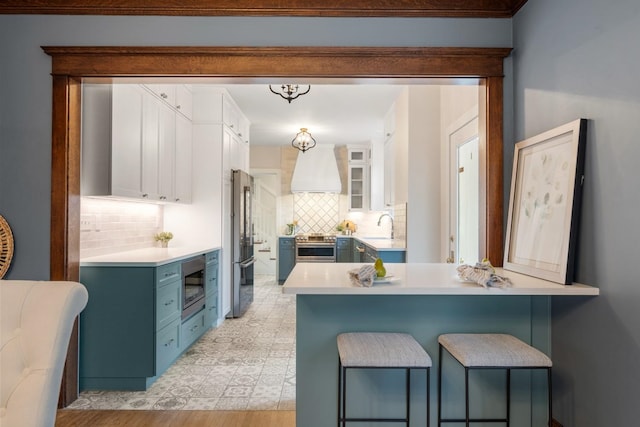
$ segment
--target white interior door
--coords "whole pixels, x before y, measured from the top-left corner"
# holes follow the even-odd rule
[[[478,119],[476,115],[475,117],[454,130],[449,136],[450,143],[449,147],[450,153],[449,180],[450,184],[449,255],[446,262],[472,265],[479,261],[479,188]]]
[[[280,181],[280,177],[279,172],[259,172],[251,171],[254,178],[254,210],[253,214],[254,228],[254,250],[257,261],[255,265],[255,274],[276,275],[276,261],[277,233],[276,229],[278,188]]]

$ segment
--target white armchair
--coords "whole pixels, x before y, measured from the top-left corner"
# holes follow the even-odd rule
[[[74,320],[87,304],[88,294],[84,286],[75,282],[35,281],[22,281],[0,280],[0,427],[49,427],[54,426],[63,368]]]

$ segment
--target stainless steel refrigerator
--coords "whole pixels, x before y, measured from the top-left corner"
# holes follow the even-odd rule
[[[253,177],[241,170],[233,170],[232,174],[231,219],[231,252],[232,256],[231,275],[231,310],[228,317],[239,317],[243,315],[253,300],[254,270],[254,264],[257,260],[254,258],[253,237],[252,206],[253,196]]]

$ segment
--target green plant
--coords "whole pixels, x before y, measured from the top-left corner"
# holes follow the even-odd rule
[[[154,235],[154,239],[157,241],[166,242],[170,241],[173,237],[173,235],[171,232],[163,231]]]

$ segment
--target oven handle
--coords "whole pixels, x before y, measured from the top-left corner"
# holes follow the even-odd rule
[[[251,258],[243,262],[239,263],[239,266],[241,269],[246,268],[256,263],[257,261],[255,257],[251,257]]]

